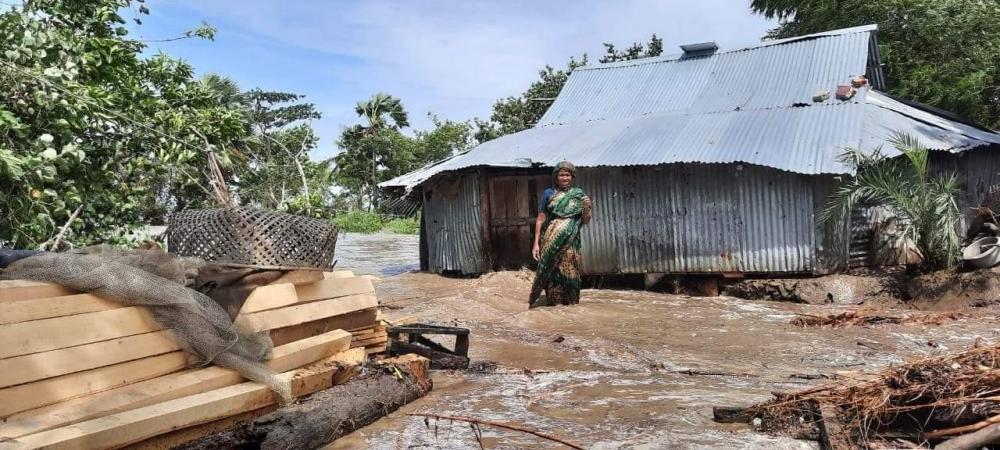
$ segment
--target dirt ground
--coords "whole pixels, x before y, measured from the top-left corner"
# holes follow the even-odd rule
[[[786,449],[817,448],[815,443],[755,433],[743,425],[719,425],[712,421],[711,406],[744,405],[771,398],[771,392],[802,389],[825,380],[804,380],[801,376],[832,375],[839,371],[868,371],[916,357],[970,347],[977,340],[998,341],[997,307],[969,308],[970,316],[938,325],[889,325],[837,328],[800,328],[789,323],[798,314],[829,314],[857,307],[866,291],[842,292],[833,304],[806,304],[717,297],[694,297],[621,290],[585,290],[580,305],[527,310],[531,272],[503,272],[472,279],[458,279],[414,272],[387,277],[378,283],[379,298],[388,317],[415,315],[425,322],[469,327],[472,332],[470,355],[479,371],[434,373],[434,389],[428,396],[331,445],[332,449],[360,448],[395,449],[422,448],[462,449],[479,447],[473,430],[465,423],[429,422],[406,414],[420,412],[465,416],[530,426],[595,449],[626,448],[752,448]],[[533,436],[482,426],[484,448],[560,448]],[[691,369],[720,375],[694,375],[682,373]],[[900,304],[900,312],[914,311]]]

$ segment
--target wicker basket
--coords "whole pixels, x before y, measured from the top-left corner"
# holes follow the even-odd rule
[[[208,261],[273,268],[282,267],[332,268],[338,229],[333,224],[310,218],[271,211],[245,208],[226,208],[222,209],[187,210],[172,215],[167,232],[167,242],[170,252],[182,256],[198,257]]]

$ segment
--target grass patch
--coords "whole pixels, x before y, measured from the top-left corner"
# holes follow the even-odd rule
[[[340,232],[370,234],[385,230],[398,234],[418,234],[420,223],[419,216],[412,218],[402,218],[390,219],[389,217],[376,213],[360,211],[354,211],[338,215],[332,220]]]
[[[336,216],[333,221],[339,231],[350,233],[363,233],[368,234],[380,231],[385,226],[385,219],[382,215],[375,213],[360,211],[353,211],[346,214]]]
[[[418,234],[420,225],[419,216],[412,218],[399,218],[391,220],[387,222],[385,228],[390,231],[397,234]]]

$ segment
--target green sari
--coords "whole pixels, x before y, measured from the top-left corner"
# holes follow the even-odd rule
[[[541,228],[539,263],[529,299],[529,307],[578,304],[581,286],[580,267],[581,252],[580,231],[582,224],[584,191],[580,188],[574,187],[564,191],[557,191],[550,199],[545,207],[546,218]],[[539,300],[544,289],[546,296],[545,300]]]

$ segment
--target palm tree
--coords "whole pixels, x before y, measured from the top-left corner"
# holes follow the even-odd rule
[[[366,121],[367,125],[356,125],[345,131],[345,138],[349,140],[357,140],[363,138],[377,136],[380,131],[388,129],[396,131],[409,126],[408,115],[399,99],[391,95],[379,92],[366,101],[357,102],[355,112]],[[370,159],[370,176],[367,188],[369,197],[369,209],[376,207],[377,197],[378,159],[376,155],[375,145],[370,145],[371,150]]]
[[[223,106],[233,106],[244,105],[246,102],[246,97],[237,82],[229,77],[213,73],[210,73],[205,75],[199,80],[209,91],[215,97],[216,97]]]
[[[361,128],[365,130],[370,130],[374,132],[383,129],[388,128],[397,129],[404,128],[409,126],[408,115],[399,99],[385,93],[379,92],[366,101],[358,102],[356,106],[356,113],[367,121],[368,125]]]
[[[912,252],[931,268],[953,267],[958,260],[960,243],[958,228],[961,213],[955,199],[960,187],[960,179],[954,174],[931,176],[929,169],[929,151],[913,136],[897,132],[888,142],[902,154],[904,158],[889,158],[883,154],[880,147],[869,153],[849,148],[841,157],[841,161],[854,170],[855,175],[840,185],[831,196],[827,205],[820,215],[821,222],[836,225],[845,223],[854,209],[859,205],[879,206],[887,210],[895,222],[896,230],[885,237],[895,258],[906,257]]]

